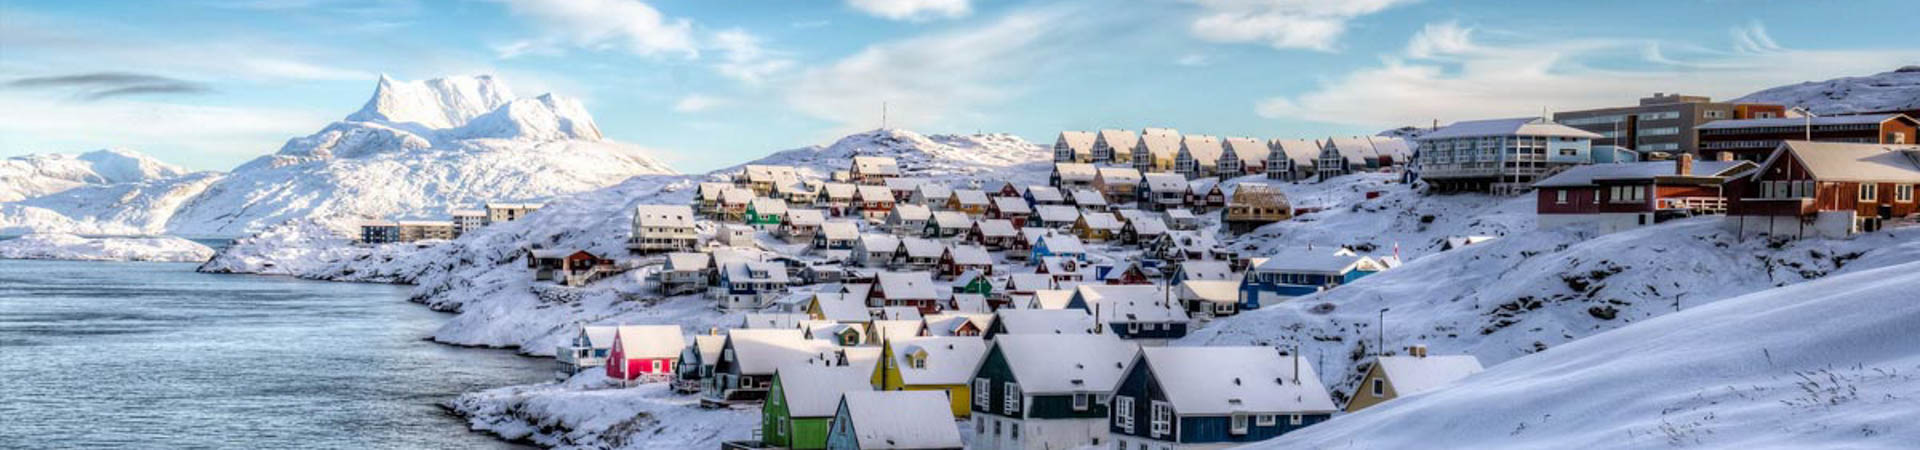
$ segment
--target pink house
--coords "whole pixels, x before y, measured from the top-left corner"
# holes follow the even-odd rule
[[[686,347],[686,340],[678,325],[636,325],[619,327],[605,366],[607,377],[622,380],[633,380],[643,378],[665,378],[674,375],[679,356]]]

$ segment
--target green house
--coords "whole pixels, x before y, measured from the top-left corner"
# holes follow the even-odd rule
[[[763,404],[762,425],[762,443],[768,446],[798,449],[825,449],[830,425],[839,405],[842,394],[851,391],[871,391],[872,387],[869,381],[871,366],[830,366],[796,365],[782,368],[776,371],[768,397]]]
[[[756,197],[748,205],[743,220],[747,225],[774,227],[780,225],[787,212],[787,206],[784,201],[776,198]]]
[[[992,280],[985,276],[979,270],[968,270],[955,278],[954,284],[952,286],[954,293],[963,293],[978,294],[984,296],[992,296],[994,286]]]

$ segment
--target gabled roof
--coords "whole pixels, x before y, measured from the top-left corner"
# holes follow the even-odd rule
[[[1095,165],[1086,163],[1063,163],[1055,163],[1054,169],[1059,175],[1062,181],[1078,181],[1091,182],[1097,177],[1097,169]]]
[[[1461,121],[1421,135],[1418,140],[1427,140],[1472,137],[1515,136],[1571,137],[1576,138],[1596,139],[1604,137],[1598,134],[1551,122],[1538,117],[1515,118]],[[1704,127],[1713,123],[1699,126]]]
[[[1043,186],[1035,185],[1026,187],[1026,193],[1036,202],[1063,202],[1065,197],[1062,192],[1057,188],[1050,186]]]
[[[913,449],[960,448],[964,445],[957,428],[945,393],[938,391],[858,391],[845,393],[841,404],[852,424],[851,429],[861,449]]]
[[[1185,278],[1191,280],[1237,280],[1231,267],[1226,261],[1189,260],[1179,263],[1179,270],[1183,273]]]
[[[1012,237],[1017,235],[1017,231],[1013,226],[1011,220],[1001,219],[986,219],[976,223],[985,237]]]
[[[1150,192],[1186,192],[1188,187],[1187,180],[1184,176],[1172,173],[1149,173],[1144,175],[1144,181]]]
[[[857,197],[863,201],[873,202],[877,201],[888,202],[892,202],[898,200],[893,196],[893,191],[884,186],[864,185],[856,185]],[[896,179],[888,179],[890,181]]]
[[[733,282],[739,282],[746,281],[784,284],[789,282],[787,271],[782,264],[773,262],[745,261],[747,262],[735,262],[726,264],[724,268],[727,278]],[[765,276],[758,277],[752,276],[754,271],[763,272]]]
[[[1094,326],[1093,317],[1086,312],[1076,309],[1001,309],[995,313],[996,319],[1006,334],[1035,334],[1048,335],[1071,334],[1092,334]]]
[[[806,314],[790,313],[748,313],[744,315],[741,327],[733,330],[748,329],[795,329],[802,322],[810,319]]]
[[[1085,253],[1085,249],[1081,242],[1077,237],[1070,235],[1054,235],[1041,237],[1041,242],[1045,244],[1049,252],[1056,254]]]
[[[863,174],[892,175],[899,175],[900,171],[899,166],[895,158],[878,156],[855,156],[849,169],[856,169]]]
[[[744,204],[753,200],[756,195],[753,190],[735,187],[723,191],[721,195],[721,202],[725,204]]]
[[[1164,286],[1149,285],[1081,285],[1076,288],[1075,295],[1082,300],[1100,323],[1129,322],[1182,322],[1189,319],[1184,309]]]
[[[825,222],[825,216],[823,211],[816,209],[791,209],[787,213],[786,223],[794,225],[811,226],[823,226]]]
[[[961,205],[979,205],[983,206],[989,204],[990,200],[988,195],[984,191],[976,190],[953,190],[951,196],[956,198]]]
[[[929,202],[935,201],[944,202],[948,197],[952,195],[953,189],[949,187],[935,183],[926,183],[921,185],[915,190]]]
[[[999,211],[1004,214],[1028,214],[1033,211],[1024,199],[1013,197],[995,197],[993,200],[993,206]]]
[[[975,337],[927,336],[926,337],[892,338],[887,341],[893,350],[893,363],[897,364],[904,384],[917,386],[966,384],[970,382],[974,370],[985,353],[986,347],[984,341]],[[925,368],[914,368],[909,361],[915,352],[926,352]]]
[[[1148,216],[1134,219],[1128,222],[1127,225],[1132,227],[1135,233],[1140,236],[1154,236],[1164,234],[1168,232],[1169,228],[1165,221],[1160,217],[1156,216]]]
[[[1096,212],[1087,212],[1081,215],[1080,220],[1085,221],[1089,228],[1099,230],[1112,230],[1116,231],[1122,228],[1123,224],[1112,213]]]
[[[1670,160],[1581,165],[1575,166],[1534,184],[1535,187],[1568,187],[1595,186],[1598,180],[1648,180],[1658,177],[1670,177],[1676,175],[1676,162]],[[1753,167],[1753,163],[1746,161],[1697,161],[1693,165],[1692,177],[1718,177],[1735,175]]]
[[[1372,259],[1364,256],[1318,251],[1290,250],[1273,255],[1254,269],[1259,272],[1302,273],[1336,275],[1343,274],[1365,264],[1373,264]]]
[[[878,343],[883,340],[904,339],[918,336],[920,329],[924,325],[923,318],[916,315],[910,319],[877,319],[869,322],[870,329],[869,336],[870,342]]]
[[[1181,141],[1181,149],[1191,156],[1200,166],[1211,167],[1216,165],[1224,148],[1220,139],[1214,136],[1206,135],[1185,135]]]
[[[1097,141],[1104,141],[1110,147],[1118,151],[1129,151],[1139,142],[1139,137],[1130,130],[1116,129],[1103,129],[1097,132],[1096,137]]]
[[[1337,409],[1309,362],[1297,357],[1283,357],[1273,347],[1143,347],[1135,364],[1146,362],[1177,413],[1182,416],[1243,414],[1331,413]]]
[[[1171,159],[1176,156],[1181,145],[1182,137],[1177,130],[1168,128],[1147,128],[1142,131],[1139,144],[1145,148],[1150,156],[1157,159]]]
[[[1178,208],[1176,209],[1170,209],[1166,211],[1166,214],[1169,219],[1178,220],[1185,219],[1187,220],[1198,219],[1190,210],[1182,208]]]
[[[851,295],[842,293],[816,293],[814,299],[820,310],[823,320],[842,322],[863,322],[871,320],[871,315],[866,305],[864,296]]]
[[[882,272],[877,275],[877,281],[884,298],[890,300],[902,300],[931,299],[935,298],[934,286],[929,273],[925,272]]]
[[[1053,277],[1049,274],[1029,273],[1010,274],[1008,285],[1009,290],[1026,291],[1032,290],[1051,289],[1053,286]]]
[[[1365,159],[1377,157],[1377,154],[1370,140],[1363,136],[1328,138],[1326,148],[1336,153],[1346,160],[1351,164],[1364,165]]]
[[[961,265],[991,265],[993,261],[989,252],[982,247],[966,245],[955,245],[948,248],[948,250],[952,255],[955,263]]]
[[[645,227],[666,227],[685,228],[694,226],[694,216],[691,207],[684,205],[637,205],[635,209],[635,223]]]
[[[934,240],[910,237],[901,238],[901,245],[904,249],[905,254],[909,257],[918,258],[938,258],[944,253],[946,246],[939,241]]]
[[[1083,189],[1073,191],[1072,196],[1075,204],[1081,207],[1096,206],[1106,206],[1108,203],[1102,194],[1098,191]]]
[[[980,329],[984,330],[991,316],[990,314],[991,308],[984,295],[972,293],[955,293],[952,299],[954,307],[948,314],[958,314],[979,316],[976,324]],[[979,270],[969,270],[958,279],[972,281],[968,278],[969,274],[979,278]]]
[[[797,365],[779,368],[778,375],[789,416],[796,418],[832,417],[836,414],[839,401],[842,395],[848,392],[869,391],[873,389],[869,381],[871,373],[861,373],[861,367],[845,366]]]
[[[748,180],[758,182],[778,182],[786,180],[794,180],[799,178],[797,170],[793,167],[789,166],[759,165],[746,165],[742,171]]]
[[[838,220],[834,221],[823,222],[820,233],[830,240],[845,240],[854,239],[859,238],[858,225],[850,221]]]
[[[1036,309],[1049,310],[1058,310],[1065,309],[1073,297],[1074,291],[1070,286],[1060,286],[1066,289],[1043,289],[1035,291],[1032,303]]]
[[[938,228],[953,229],[964,229],[970,227],[972,223],[972,219],[964,213],[959,211],[937,211],[932,213],[932,221]]]
[[[1387,378],[1397,396],[1403,397],[1433,390],[1480,372],[1484,370],[1475,356],[1470,355],[1420,356],[1387,356],[1378,358],[1379,367]]]
[[[1111,334],[1089,335],[1010,335],[996,337],[992,347],[1002,355],[1023,393],[1037,395],[1053,395],[1077,393],[1107,394],[1111,392],[1124,374],[1125,366],[1135,358],[1138,352],[1138,345],[1118,339]]]
[[[1067,205],[1036,205],[1034,208],[1039,219],[1044,222],[1073,222],[1079,216],[1079,211],[1076,207]]]
[[[767,214],[784,215],[788,209],[785,201],[777,198],[761,197],[755,197],[748,206],[759,214]]]
[[[869,233],[860,235],[860,242],[856,245],[865,250],[870,252],[893,253],[899,250],[900,242],[899,238],[892,235]]]
[[[931,216],[931,211],[929,207],[923,205],[907,204],[896,205],[889,215],[896,217],[904,221],[923,221],[928,220]]]
[[[964,324],[970,324],[983,331],[989,326],[993,316],[991,313],[944,313],[925,316],[923,320],[928,330],[938,336],[950,336]],[[984,304],[984,299],[976,294],[960,294],[971,296]],[[956,299],[960,299],[960,295],[956,295]]]
[[[838,199],[851,199],[857,191],[857,185],[845,183],[827,183],[822,186],[825,193],[829,198]]]
[[[718,201],[724,191],[737,188],[730,183],[718,182],[702,182],[697,185],[697,192],[702,199],[713,201]]]
[[[1108,184],[1137,184],[1141,181],[1142,177],[1141,173],[1136,169],[1125,167],[1102,167],[1098,169],[1098,177]]]
[[[727,336],[723,335],[705,334],[700,335],[695,335],[692,345],[692,349],[699,353],[700,361],[703,365],[711,365],[717,360],[724,349],[724,344],[726,340]]]
[[[672,271],[691,271],[704,270],[709,264],[711,256],[707,253],[685,252],[672,252],[667,255],[667,260],[666,269]]]
[[[1411,146],[1405,139],[1393,137],[1377,136],[1370,136],[1366,138],[1369,140],[1378,156],[1390,157],[1400,161],[1405,161],[1411,158],[1412,154]]]
[[[1759,167],[1763,169],[1772,167],[1784,156],[1794,157],[1816,178],[1823,181],[1865,181],[1910,183],[1920,181],[1920,146],[1906,145],[1871,144],[1795,141],[1786,141]],[[1753,176],[1756,180],[1764,174],[1763,170],[1754,172]]]
[[[1278,149],[1288,159],[1300,165],[1310,165],[1314,163],[1320,152],[1320,145],[1317,141],[1304,139],[1274,139],[1269,142],[1269,150]]]
[[[1094,133],[1085,131],[1062,131],[1058,137],[1057,142],[1062,143],[1075,155],[1090,155],[1096,137]]]
[[[586,325],[582,327],[581,334],[586,336],[590,346],[596,348],[611,348],[618,330],[618,326],[606,326]]]
[[[1245,164],[1263,164],[1270,150],[1261,140],[1244,137],[1231,137],[1226,139],[1223,148],[1231,151],[1235,157]]]
[[[1696,126],[1696,130],[1766,127],[1806,127],[1810,120],[1812,126],[1875,124],[1904,117],[1900,114],[1865,114],[1863,115],[1835,115],[1814,117],[1810,119],[1805,117],[1786,117],[1755,119],[1719,120]]]
[[[1238,300],[1238,290],[1241,282],[1237,280],[1191,280],[1182,281],[1179,291],[1179,299],[1195,299],[1220,304],[1236,304]]]
[[[796,323],[795,327],[776,329],[734,329],[729,331],[728,339],[734,351],[734,359],[738,364],[741,373],[754,375],[771,374],[778,368],[789,365],[802,364],[824,352],[831,351],[832,344],[822,341],[805,339],[802,330],[798,329]]]

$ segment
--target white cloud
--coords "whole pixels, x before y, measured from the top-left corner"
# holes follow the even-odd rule
[[[1011,14],[987,25],[871,46],[830,65],[808,70],[787,89],[786,102],[798,112],[842,124],[843,132],[880,126],[881,104],[887,102],[889,124],[899,127],[950,125],[955,118],[972,115],[977,107],[1003,101],[1016,95],[1021,82],[1058,60],[1062,15],[1059,11],[1029,11]]]
[[[331,67],[300,61],[275,58],[246,58],[238,61],[239,66],[250,72],[264,76],[276,78],[302,80],[371,80],[377,76],[369,72]]]
[[[1339,39],[1347,29],[1347,23],[1352,19],[1418,0],[1188,0],[1201,7],[1201,13],[1190,25],[1191,34],[1203,39],[1219,42],[1258,42],[1280,49],[1307,49],[1323,51],[1335,51]]]
[[[698,51],[691,22],[685,19],[670,19],[654,7],[637,0],[502,0],[513,14],[528,18],[544,34],[538,37],[515,42],[496,48],[501,57],[508,58],[524,54],[557,51],[558,47],[569,46],[599,51],[622,50],[641,55],[679,54],[689,57],[698,56]]]
[[[700,94],[689,94],[676,101],[673,107],[673,111],[685,113],[695,113],[708,111],[718,107],[723,106],[731,102],[723,99]]]
[[[326,114],[314,111],[258,107],[205,106],[142,101],[78,102],[52,100],[41,96],[11,94],[0,97],[9,107],[0,109],[0,142],[8,142],[7,151],[50,151],[67,152],[112,146],[132,148],[163,155],[170,161],[199,168],[225,170],[246,159],[277,150],[286,139],[302,130],[314,130],[329,120]]]
[[[1209,55],[1196,53],[1194,54],[1187,54],[1176,59],[1175,63],[1182,66],[1195,67],[1203,67],[1211,64],[1212,59]]]
[[[964,17],[971,13],[970,0],[848,0],[849,6],[874,16],[892,20],[923,21],[935,19]]]
[[[732,29],[715,33],[711,40],[711,45],[720,51],[722,55],[715,68],[721,75],[750,84],[758,84],[768,77],[792,69],[795,63],[791,60],[762,48],[759,37],[740,29]]]
[[[1257,112],[1264,117],[1350,125],[1387,127],[1473,119],[1540,115],[1542,108],[1552,111],[1626,104],[1654,92],[1679,92],[1726,99],[1781,84],[1883,71],[1899,62],[1920,58],[1920,49],[1798,50],[1778,46],[1758,25],[1737,30],[1734,52],[1687,48],[1679,58],[1664,54],[1660,43],[1641,40],[1577,40],[1524,44],[1476,41],[1472,30],[1450,23],[1436,23],[1416,34],[1403,54],[1385,57],[1381,66],[1362,69],[1328,81],[1304,94],[1266,99],[1257,105]]]

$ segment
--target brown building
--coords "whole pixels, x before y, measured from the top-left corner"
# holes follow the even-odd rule
[[[1785,107],[1778,105],[1721,103],[1713,102],[1707,97],[1656,93],[1652,97],[1640,98],[1638,106],[1618,107],[1554,113],[1554,122],[1603,135],[1592,142],[1593,147],[1608,146],[1624,147],[1642,152],[1699,153],[1697,137],[1694,131],[1697,126],[1714,121],[1736,119],[1775,118],[1785,116]]]
[[[1920,185],[1920,146],[1796,141],[1786,141],[1779,145],[1751,176],[1737,178],[1728,184],[1730,225],[1742,235],[1764,235],[1786,237],[1840,237],[1861,232],[1870,232],[1895,223],[1910,222],[1920,207],[1916,207],[1915,189]]]
[[[1716,154],[1723,152],[1731,153],[1734,158],[1759,162],[1774,152],[1783,140],[1798,140],[1874,144],[1914,144],[1920,125],[1913,117],[1897,114],[1859,115],[1736,120],[1722,121],[1700,126],[1697,130],[1702,152],[1708,153],[1708,159],[1723,159]]]

